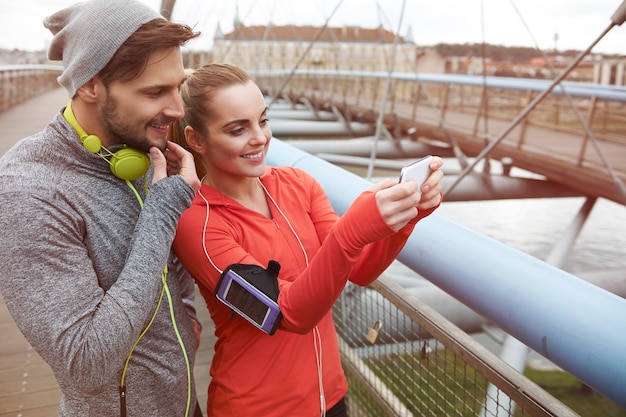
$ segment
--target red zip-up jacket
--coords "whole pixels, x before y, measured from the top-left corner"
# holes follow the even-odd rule
[[[418,220],[430,214],[434,209],[422,212],[398,233],[387,226],[377,209],[374,192],[363,192],[341,218],[334,211],[320,185],[304,171],[290,167],[269,167],[260,179],[270,197],[268,201],[272,215],[271,219],[243,206],[212,187],[204,184],[190,207],[182,214],[173,247],[181,261],[195,278],[215,324],[216,342],[209,387],[208,416],[270,416],[311,417],[320,415],[321,403],[328,410],[347,394],[347,383],[341,364],[336,333],[330,309],[349,280],[359,285],[369,285],[384,271],[399,253]],[[278,278],[280,291],[278,303],[284,317],[274,336],[265,334],[217,300],[214,293],[221,271],[233,263],[256,264],[266,268],[269,260],[277,260],[281,266]],[[320,380],[323,387],[323,401],[320,389]],[[208,211],[205,199],[210,203]]]

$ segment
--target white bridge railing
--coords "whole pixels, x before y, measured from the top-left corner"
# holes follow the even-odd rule
[[[56,79],[62,71],[62,67],[57,65],[6,65],[0,67],[0,112],[4,111],[26,100],[42,94],[49,90],[60,87]]]

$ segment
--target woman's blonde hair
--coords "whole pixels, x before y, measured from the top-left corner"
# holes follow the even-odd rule
[[[186,70],[187,77],[181,86],[180,91],[185,114],[184,118],[174,123],[169,135],[170,140],[181,145],[194,155],[197,173],[200,178],[204,176],[206,171],[198,154],[189,147],[185,139],[184,130],[188,125],[204,137],[209,136],[205,121],[212,117],[213,110],[212,106],[215,93],[223,89],[234,85],[245,84],[251,80],[250,76],[242,69],[234,65],[221,63],[211,63],[194,70]]]

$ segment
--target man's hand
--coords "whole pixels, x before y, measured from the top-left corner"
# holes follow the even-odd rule
[[[152,184],[168,176],[177,175],[181,175],[184,180],[197,192],[201,184],[196,172],[194,159],[191,153],[187,151],[179,145],[170,141],[164,153],[154,146],[150,150],[150,154],[154,168],[154,172]]]

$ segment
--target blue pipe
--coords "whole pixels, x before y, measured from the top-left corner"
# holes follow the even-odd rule
[[[626,300],[533,257],[446,219],[435,213],[419,223],[397,259],[404,264],[539,353],[622,407],[626,409],[626,331],[623,331],[626,314]],[[336,211],[341,214],[345,211],[360,192],[369,186],[369,181],[274,138],[268,156],[268,165],[288,165],[298,167],[314,176],[325,190]]]

